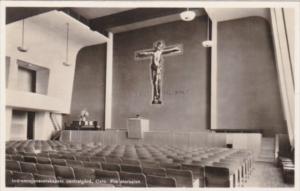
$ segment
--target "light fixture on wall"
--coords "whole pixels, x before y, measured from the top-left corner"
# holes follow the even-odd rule
[[[70,66],[70,63],[68,62],[69,52],[69,23],[67,23],[66,26],[67,30],[66,31],[66,59],[63,63],[64,66]]]
[[[189,8],[187,8],[187,10],[180,13],[180,16],[183,21],[192,21],[196,16],[196,15],[195,11],[189,10]]]
[[[210,21],[209,16],[207,16],[208,20],[207,18],[207,24],[208,22],[207,27],[207,40],[203,41],[202,44],[204,47],[208,48],[213,46],[213,42],[214,41],[210,40]]]
[[[18,51],[23,52],[27,52],[28,51],[25,47],[25,19],[22,20],[22,24],[21,39],[21,46],[18,46],[17,49]]]

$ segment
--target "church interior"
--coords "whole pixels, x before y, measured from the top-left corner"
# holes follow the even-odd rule
[[[5,30],[5,97],[5,179],[6,187],[226,187],[256,187],[263,188],[294,187],[295,168],[294,163],[295,140],[294,115],[294,83],[295,17],[293,8],[211,8],[195,7],[191,8],[107,7],[7,7]]]

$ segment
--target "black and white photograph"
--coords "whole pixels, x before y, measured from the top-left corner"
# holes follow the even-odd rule
[[[151,1],[106,2],[96,1],[2,1],[1,6],[1,80],[1,164],[1,189],[8,190],[19,187],[67,187],[125,189],[136,187],[167,188],[179,187],[204,189],[209,188],[241,189],[248,188],[283,188],[289,190],[297,190],[299,143],[298,103],[297,74],[299,62],[299,2],[261,2],[254,4],[247,2],[234,3],[216,2],[212,5],[208,2],[197,2],[171,1],[167,2]]]

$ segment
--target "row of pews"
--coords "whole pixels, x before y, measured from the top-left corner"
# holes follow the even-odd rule
[[[284,182],[288,184],[294,184],[295,169],[294,160],[294,151],[291,146],[289,140],[289,138],[287,134],[277,134],[275,137],[275,150],[277,162],[277,166],[281,169],[283,177]]]
[[[132,145],[104,145],[100,143],[80,144],[66,143],[58,141],[38,141],[31,140],[27,141],[10,141],[6,143],[6,185],[11,187],[28,186],[40,186],[44,187],[53,186],[65,187],[66,186],[80,186],[85,187],[96,186],[133,187],[242,187],[250,176],[253,168],[253,157],[251,152],[244,150],[240,150],[216,147],[178,147],[166,145],[150,145],[146,144]]]
[[[278,160],[278,165],[282,171],[283,177],[284,182],[290,184],[294,184],[295,168],[294,162],[291,158],[283,157],[279,157]]]

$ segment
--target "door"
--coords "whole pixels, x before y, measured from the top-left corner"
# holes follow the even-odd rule
[[[28,112],[27,129],[27,139],[34,139],[34,126],[35,116],[35,112]]]

